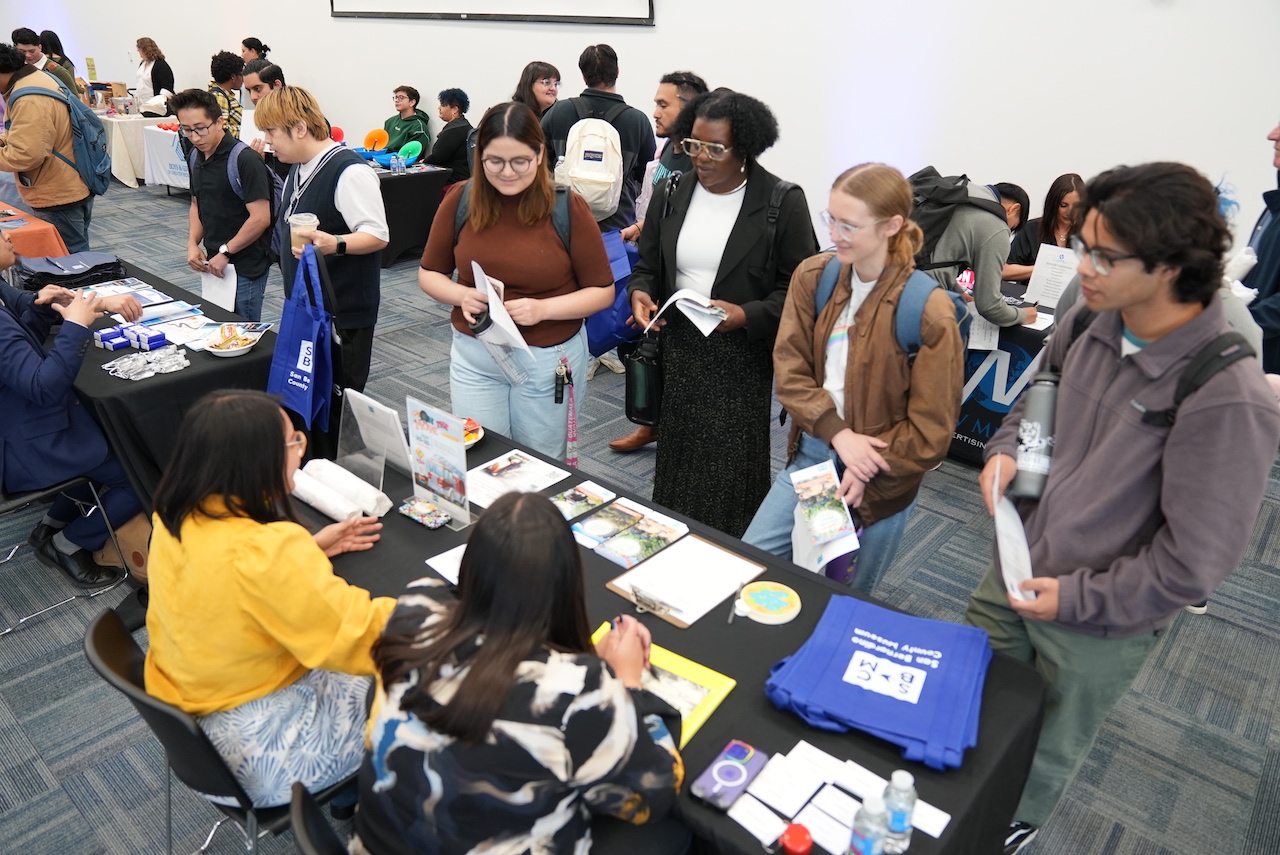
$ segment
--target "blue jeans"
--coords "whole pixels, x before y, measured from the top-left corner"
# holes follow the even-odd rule
[[[807,434],[802,434],[795,460],[779,474],[743,536],[742,541],[789,560],[792,556],[791,540],[797,496],[790,475],[794,472],[835,458],[835,453],[821,441]],[[911,504],[902,511],[866,527],[860,535],[856,575],[850,586],[869,595],[891,565],[902,539],[908,521],[919,500],[914,497]]]
[[[38,209],[37,215],[53,224],[61,236],[70,253],[85,251],[90,249],[88,236],[93,204],[93,196],[91,195],[81,203],[57,209]]]
[[[586,375],[589,362],[586,331],[584,326],[573,337],[558,345],[544,348],[530,347],[531,355],[516,349],[515,355],[530,377],[520,386],[511,385],[483,344],[475,338],[453,330],[450,372],[451,409],[456,416],[473,418],[485,428],[507,436],[553,459],[564,460],[567,449],[566,437],[569,395],[566,387],[563,403],[554,403],[555,370],[563,356],[568,359],[575,382],[575,409],[580,413],[587,386]]]
[[[261,320],[261,312],[270,266],[259,277],[251,278],[237,275],[237,287],[234,307],[235,313],[255,323]]]

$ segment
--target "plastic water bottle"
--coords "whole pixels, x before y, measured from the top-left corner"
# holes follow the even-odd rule
[[[1010,486],[1009,495],[1037,500],[1041,497],[1050,470],[1055,433],[1056,399],[1060,374],[1047,371],[1039,373],[1026,393],[1026,400],[1019,426],[1016,459],[1017,472]]]
[[[523,385],[529,378],[528,373],[518,360],[512,347],[498,337],[497,332],[493,327],[493,321],[489,313],[485,311],[476,316],[476,322],[469,325],[472,331],[490,354],[508,381],[514,386]]]
[[[863,802],[855,817],[849,848],[848,855],[883,855],[887,828],[887,816],[883,797],[874,794],[868,796]]]
[[[904,770],[897,770],[892,773],[891,779],[884,792],[884,801],[888,818],[884,852],[896,854],[908,851],[912,833],[912,816],[917,797],[912,774]]]

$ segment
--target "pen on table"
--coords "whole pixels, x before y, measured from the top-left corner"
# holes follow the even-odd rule
[[[744,583],[740,583],[737,587],[735,594],[731,602],[727,623],[730,624],[733,622],[736,611],[736,606],[740,598],[741,592],[744,586]]]

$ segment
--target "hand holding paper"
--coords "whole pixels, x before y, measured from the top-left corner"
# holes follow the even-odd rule
[[[493,324],[492,330],[496,330],[508,346],[521,349],[530,354],[528,346],[504,304],[504,285],[500,280],[490,279],[477,262],[472,261],[472,268],[477,290],[487,298],[487,305]]]
[[[994,507],[998,555],[1005,585],[1011,599],[1015,601],[1025,601],[1036,600],[1036,592],[1022,590],[1021,583],[1033,578],[1029,548],[1021,519],[1011,501],[1000,495],[1004,485],[1001,478],[1001,471],[1005,454],[994,457],[995,471],[991,484],[989,507]],[[1056,601],[1053,609],[1056,617]]]

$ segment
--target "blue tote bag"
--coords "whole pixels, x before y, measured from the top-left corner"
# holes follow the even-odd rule
[[[593,357],[597,357],[620,345],[640,338],[640,328],[628,326],[627,322],[632,313],[626,287],[634,265],[638,260],[638,249],[633,245],[623,241],[618,230],[613,230],[602,235],[616,284],[616,290],[614,304],[586,318],[589,351]]]
[[[308,429],[328,430],[333,377],[331,317],[325,306],[321,275],[313,246],[307,245],[297,267],[291,295],[285,302],[267,388],[268,393],[279,395],[283,406],[301,416]]]

